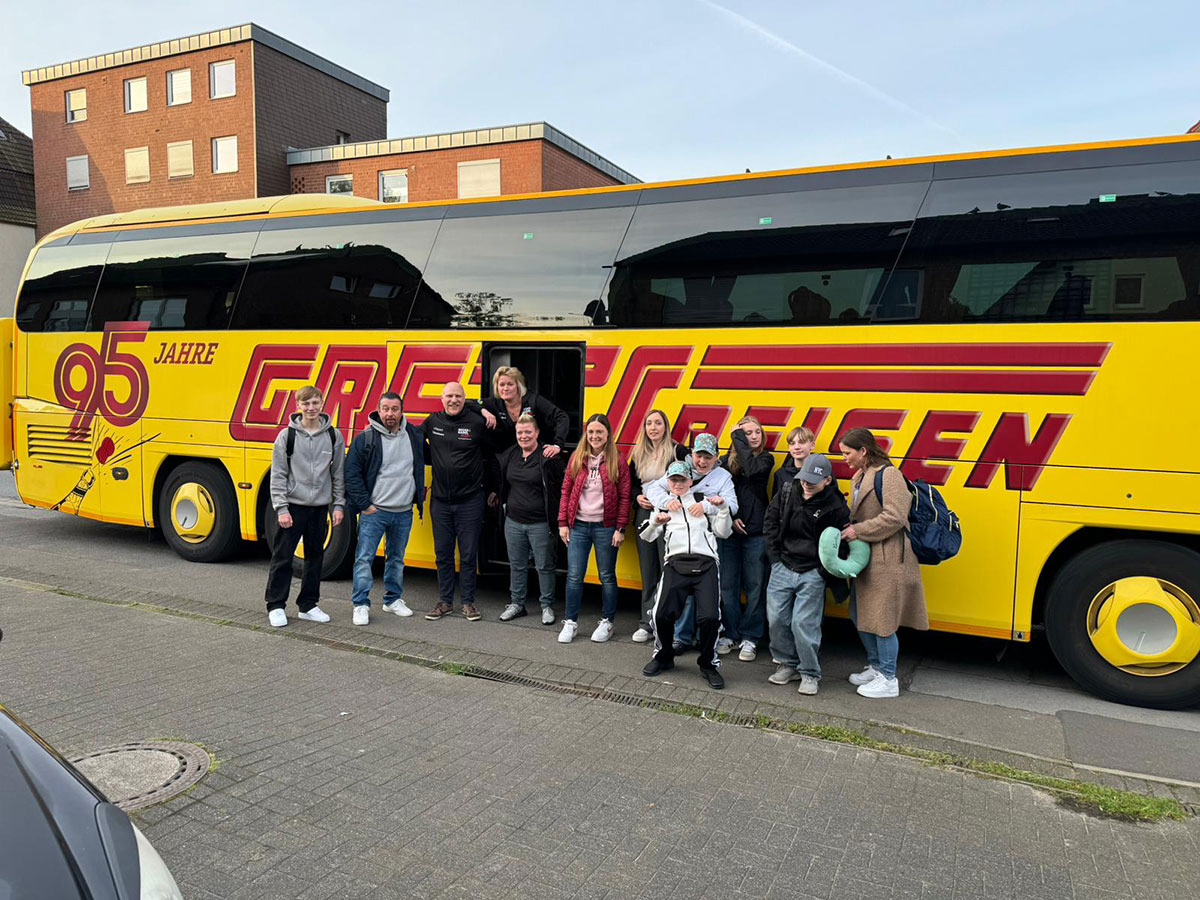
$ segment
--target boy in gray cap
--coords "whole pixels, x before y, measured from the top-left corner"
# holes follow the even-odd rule
[[[805,458],[795,480],[776,493],[767,509],[764,525],[767,555],[772,567],[767,589],[767,614],[771,651],[780,666],[767,680],[780,686],[799,679],[799,694],[816,695],[821,675],[819,653],[826,584],[837,579],[821,567],[818,551],[820,534],[828,527],[843,528],[850,520],[849,509],[833,478],[830,461],[823,454],[813,454]]]

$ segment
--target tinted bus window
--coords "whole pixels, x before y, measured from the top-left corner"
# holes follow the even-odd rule
[[[648,326],[683,324],[763,324],[767,323],[828,324],[911,318],[916,304],[898,302],[891,286],[891,271],[929,183],[916,180],[899,183],[876,183],[741,196],[658,201],[655,191],[645,191],[620,251],[609,294],[613,320],[617,325]],[[817,176],[794,176],[789,184],[830,182]],[[856,177],[879,182],[880,173],[854,173]],[[671,198],[674,189],[666,189],[661,196]]]
[[[902,266],[924,272],[923,321],[1015,321],[1164,318],[1200,318],[1200,237],[1195,224],[1200,218],[1200,174],[1192,162],[935,180],[904,254]]]
[[[22,286],[16,309],[16,321],[19,328],[28,332],[83,331],[86,327],[89,311],[109,249],[109,243],[90,243],[73,246],[45,246],[38,250]]]
[[[491,209],[480,206],[450,208],[437,238],[424,280],[425,286],[444,302],[431,309],[435,315],[411,319],[409,327],[457,328],[462,327],[584,327],[603,323],[601,297],[617,248],[631,216],[631,199],[624,197],[577,197],[567,201],[512,203]]]
[[[108,321],[148,321],[152,330],[226,329],[256,236],[254,232],[203,234],[181,232],[176,237],[148,238],[153,232],[122,232],[112,246],[89,321],[90,330],[101,330]]]
[[[314,221],[280,220],[267,222],[260,234],[233,319],[233,327],[244,329],[313,329],[404,328],[441,216],[441,210],[420,210],[427,219],[404,221],[372,221],[362,215],[313,216]]]

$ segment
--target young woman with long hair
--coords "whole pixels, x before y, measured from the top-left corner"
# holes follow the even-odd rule
[[[567,546],[567,577],[565,621],[558,638],[560,643],[570,643],[576,635],[585,574],[589,556],[593,547],[602,588],[603,607],[601,619],[591,637],[594,642],[605,642],[611,637],[618,596],[616,576],[616,559],[630,516],[630,473],[620,458],[609,421],[603,414],[594,414],[587,420],[583,439],[571,456],[563,481],[558,517],[560,537]]]
[[[642,485],[662,478],[671,462],[687,459],[687,446],[676,443],[671,435],[671,423],[664,411],[653,408],[645,418],[629,456],[630,492],[633,502],[635,532],[640,532],[643,524],[653,513],[654,505],[645,495]],[[653,632],[650,617],[661,572],[663,549],[662,539],[649,542],[638,540],[637,545],[642,588],[640,625],[631,638],[637,643],[649,642]]]
[[[872,546],[869,565],[854,579],[849,610],[867,654],[867,668],[849,677],[860,695],[870,698],[898,697],[897,661],[899,644],[896,632],[900,625],[925,631],[929,627],[918,561],[908,542],[906,529],[912,498],[905,479],[867,428],[853,428],[840,438],[839,449],[852,472],[850,509],[851,523],[842,530],[844,540],[864,540]]]

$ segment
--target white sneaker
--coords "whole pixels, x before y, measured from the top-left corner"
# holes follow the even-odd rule
[[[639,643],[646,643],[652,638],[652,632],[648,629],[644,627],[640,627],[632,636],[632,641]]]
[[[875,680],[880,674],[873,666],[867,666],[863,671],[851,674],[848,679],[851,684],[857,686],[868,684]]]
[[[317,622],[322,623],[327,623],[331,621],[331,617],[318,607],[320,606],[314,606],[306,612],[300,612],[298,618],[302,620]]]
[[[857,693],[863,697],[872,698],[898,698],[899,690],[898,678],[888,678],[879,673],[874,680],[857,688]]]
[[[354,605],[352,620],[354,625],[359,626],[364,626],[369,624],[369,607],[365,605]]]
[[[557,619],[552,608],[547,607],[542,609],[541,620],[543,625],[553,625]]]
[[[590,637],[593,642],[607,642],[611,637],[613,633],[613,624],[611,620],[603,617]]]
[[[719,655],[726,655],[731,652],[733,645],[733,640],[723,637],[717,640],[716,651]]]
[[[288,624],[285,610],[280,608],[269,609],[269,622],[272,627],[283,627]]]
[[[807,675],[801,675],[800,684],[798,688],[798,693],[802,695],[815,695],[818,693],[819,683],[817,679]]]
[[[786,685],[787,683],[801,679],[802,677],[794,667],[780,664],[775,673],[768,677],[767,682],[778,685]]]
[[[527,615],[524,604],[509,603],[502,612],[499,617],[499,621],[510,621],[520,616]]]
[[[397,615],[403,617],[412,617],[413,611],[405,604],[403,600],[399,598],[391,602],[383,604],[383,610]]]
[[[756,659],[756,646],[753,641],[747,640],[743,640],[740,646],[739,659],[743,661],[752,661]]]
[[[559,643],[567,644],[573,641],[576,636],[578,629],[577,621],[566,619],[568,620],[564,620],[563,626],[557,639]]]

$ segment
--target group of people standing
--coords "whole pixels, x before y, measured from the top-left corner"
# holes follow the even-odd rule
[[[385,543],[383,610],[412,617],[403,597],[403,560],[415,514],[424,517],[426,461],[431,466],[430,505],[440,599],[424,618],[435,621],[453,613],[457,594],[465,619],[481,619],[475,600],[477,561],[487,506],[500,514],[510,567],[510,597],[500,621],[525,617],[530,562],[537,572],[541,622],[556,625],[557,544],[565,545],[567,581],[559,643],[571,643],[578,634],[584,577],[593,557],[601,586],[602,610],[590,640],[601,643],[612,638],[618,602],[616,559],[630,521],[634,523],[642,588],[636,643],[654,642],[647,677],[672,669],[677,656],[695,647],[702,676],[716,690],[724,686],[720,659],[736,650],[739,660],[753,661],[765,641],[777,668],[767,681],[780,686],[799,681],[799,694],[817,694],[821,675],[819,655],[826,590],[846,600],[866,651],[867,667],[849,678],[863,697],[897,697],[897,627],[928,628],[919,569],[904,532],[911,499],[906,483],[869,430],[856,428],[841,436],[838,450],[853,473],[849,504],[838,489],[828,457],[814,452],[815,436],[808,428],[795,428],[787,435],[788,453],[769,490],[774,463],[760,421],[749,415],[737,422],[723,457],[714,434],[697,434],[690,449],[674,441],[667,413],[655,408],[646,416],[626,462],[617,450],[612,425],[602,413],[587,418],[579,445],[567,453],[568,415],[528,389],[519,369],[503,366],[493,374],[491,398],[468,401],[461,383],[445,384],[438,410],[417,427],[405,419],[400,396],[388,391],[348,449],[322,410],[322,394],[312,385],[297,391],[297,411],[274,442],[270,495],[276,518],[266,596],[271,625],[283,627],[293,554],[302,537],[306,548],[298,605],[301,620],[329,622],[317,601],[327,522],[358,515],[352,596],[354,625],[369,624],[372,565],[381,542]],[[820,534],[833,526],[844,540],[870,543],[870,563],[850,584],[821,565]]]

